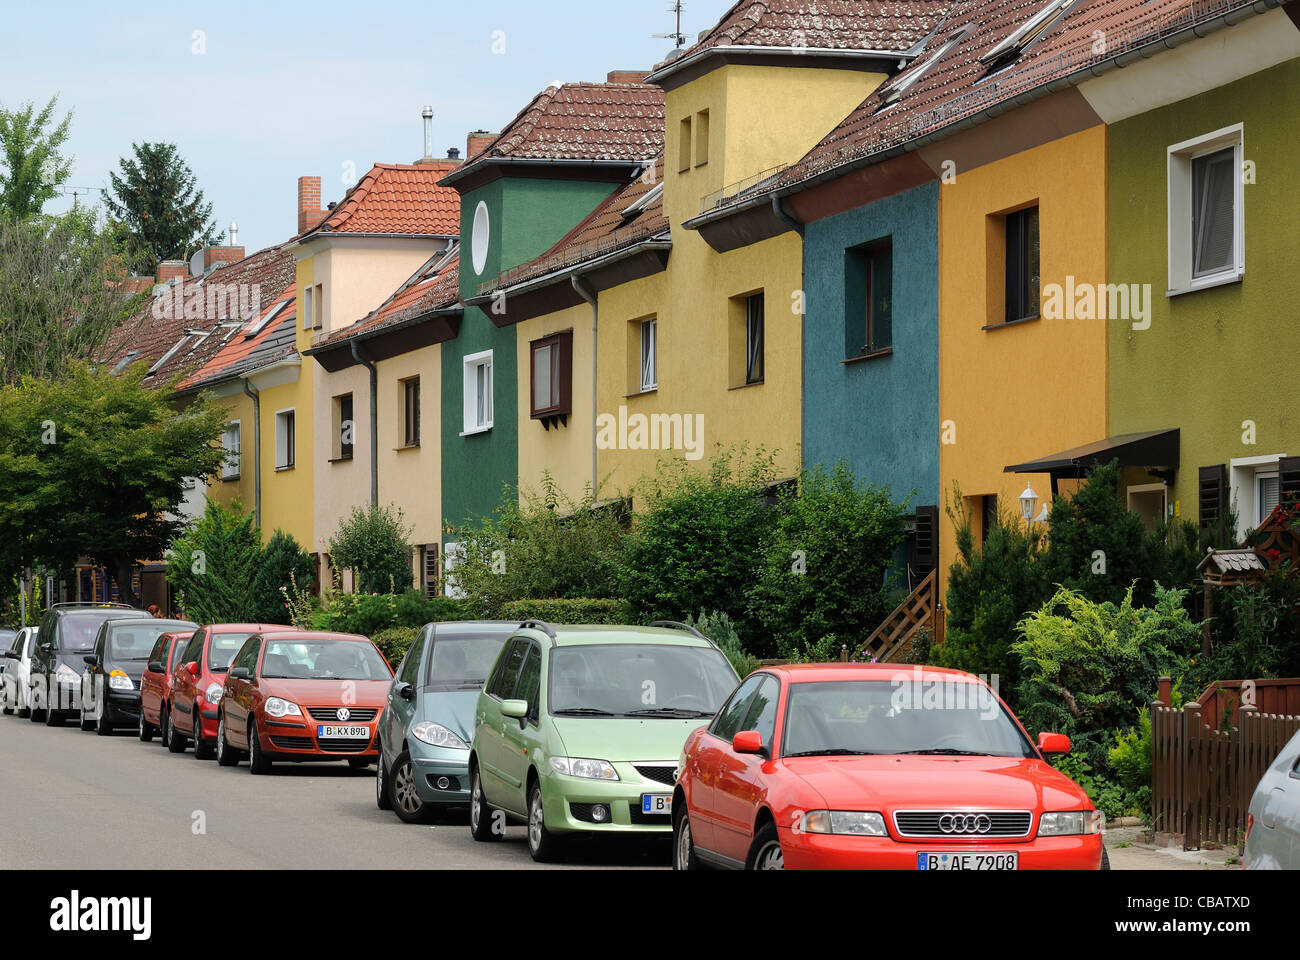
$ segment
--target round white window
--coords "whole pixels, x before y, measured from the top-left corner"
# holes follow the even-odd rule
[[[485,267],[488,252],[490,235],[490,219],[486,202],[480,201],[476,209],[471,235],[472,262],[475,273],[481,275]]]

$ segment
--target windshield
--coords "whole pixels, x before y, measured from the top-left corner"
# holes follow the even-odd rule
[[[555,647],[550,656],[549,713],[559,716],[696,718],[712,716],[735,686],[738,679],[721,653],[712,647],[659,644],[612,644]]]
[[[161,634],[168,631],[169,627],[142,624],[127,626],[110,626],[105,647],[105,660],[110,663],[123,662],[147,661],[149,655]]]
[[[227,672],[230,664],[247,639],[254,634],[248,632],[215,634],[208,639],[208,669],[213,672]]]
[[[906,678],[894,683],[875,680],[832,682],[805,682],[791,684],[787,700],[783,752],[784,757],[874,754],[980,755],[1024,758],[1035,756],[1029,743],[988,687],[980,683]]]
[[[60,637],[60,649],[69,652],[89,651],[93,649],[98,630],[105,620],[113,618],[96,613],[67,614],[63,619],[59,631],[54,635]]]
[[[392,674],[380,653],[368,642],[340,640],[313,640],[309,641],[279,641],[268,643],[262,663],[262,678],[272,678],[358,680],[391,680]]]
[[[481,688],[490,672],[510,631],[506,630],[484,635],[451,635],[435,636],[431,656],[426,657],[427,666],[424,689],[440,691]]]

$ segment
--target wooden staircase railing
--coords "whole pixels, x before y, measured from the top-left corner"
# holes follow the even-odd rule
[[[930,572],[911,594],[897,607],[871,635],[854,655],[856,661],[898,662],[910,652],[913,639],[922,629],[929,628],[933,631],[935,646],[942,641],[943,611],[939,596],[937,570]]]

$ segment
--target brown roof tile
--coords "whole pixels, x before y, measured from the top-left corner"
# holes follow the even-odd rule
[[[206,363],[192,371],[177,387],[178,392],[197,388],[220,379],[270,338],[283,323],[293,321],[296,316],[296,283],[292,283],[264,305],[256,320],[250,320],[228,338],[218,338],[218,348]]]
[[[741,0],[725,13],[717,25],[702,36],[697,44],[684,52],[687,57],[712,48],[726,46],[780,47],[844,50],[870,50],[900,52],[910,49],[937,25],[948,8],[953,5],[952,0]]]
[[[461,165],[457,161],[438,161],[411,165],[377,164],[348,192],[344,199],[316,226],[301,235],[307,237],[319,232],[335,233],[440,236],[457,236],[460,230],[460,198],[456,190],[438,185],[440,180]]]

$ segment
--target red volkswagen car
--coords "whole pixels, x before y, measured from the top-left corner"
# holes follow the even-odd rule
[[[1044,755],[1069,751],[1068,737],[1044,732],[1035,743],[995,692],[978,677],[950,669],[867,664],[809,664],[763,669],[745,679],[708,726],[692,732],[685,745],[673,798],[674,869],[695,869],[699,864],[736,869],[887,869],[932,870],[1099,869],[1107,866],[1101,835],[1101,816],[1080,787],[1049,765]]]
[[[192,631],[163,633],[158,639],[150,655],[146,670],[141,677],[140,688],[141,709],[138,735],[141,741],[149,743],[160,728],[162,707],[166,700],[172,674],[187,643],[193,635]]]
[[[354,768],[364,768],[378,757],[375,736],[394,672],[376,646],[365,636],[320,632],[268,632],[250,638],[239,651],[228,674],[220,703],[216,746],[218,763],[232,767],[246,754],[252,774],[268,773],[274,761],[320,761],[347,760]]]
[[[286,631],[295,629],[281,625],[238,623],[206,625],[195,632],[183,650],[177,669],[173,669],[161,729],[161,739],[172,753],[183,753],[193,738],[196,758],[205,760],[213,757],[219,706],[228,665],[249,637],[266,630]]]

